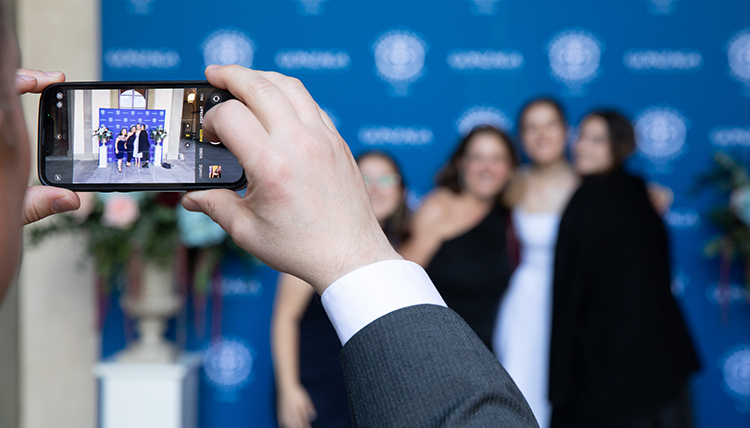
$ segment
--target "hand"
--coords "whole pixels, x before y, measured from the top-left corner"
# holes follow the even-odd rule
[[[224,189],[188,193],[182,201],[187,210],[205,212],[229,233],[238,245],[273,268],[296,276],[311,284],[321,294],[333,281],[355,269],[381,260],[400,259],[383,234],[373,213],[361,174],[346,143],[337,132],[330,119],[316,104],[299,80],[274,73],[252,71],[238,66],[212,66],[206,69],[206,77],[213,86],[230,91],[237,99],[224,102],[211,109],[205,116],[204,129],[208,141],[222,141],[239,160],[247,175],[248,187],[244,198],[232,191]]]
[[[52,214],[76,210],[80,205],[79,196],[67,189],[43,186],[32,186],[27,189],[24,200],[23,211],[23,221],[24,225],[40,220]],[[19,69],[16,76],[16,90],[19,95],[30,92],[39,93],[51,84],[65,81],[64,73],[58,72],[42,72],[37,70]]]
[[[647,185],[647,188],[649,199],[655,211],[661,216],[667,213],[671,206],[674,200],[674,194],[670,188],[653,182]]]
[[[317,417],[315,408],[307,391],[300,385],[293,387],[289,387],[279,390],[277,400],[277,417],[280,428],[311,428],[311,424]]]

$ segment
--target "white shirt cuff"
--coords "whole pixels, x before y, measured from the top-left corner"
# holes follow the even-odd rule
[[[403,260],[388,260],[371,264],[357,269],[338,279],[325,290],[321,297],[322,303],[343,345],[360,330],[377,319],[391,312],[410,306],[425,304],[447,306],[423,268],[415,263]]]

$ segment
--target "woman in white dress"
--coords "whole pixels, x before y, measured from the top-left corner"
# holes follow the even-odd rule
[[[513,207],[512,219],[521,247],[520,264],[512,276],[499,310],[493,341],[494,352],[526,398],[541,428],[548,428],[551,412],[551,406],[548,399],[549,346],[551,326],[552,273],[558,225],[562,214],[570,198],[579,185],[579,179],[566,157],[567,125],[563,110],[556,101],[541,97],[530,102],[522,109],[519,119],[519,131],[524,151],[531,162],[530,166],[520,172],[519,178],[509,193]]]

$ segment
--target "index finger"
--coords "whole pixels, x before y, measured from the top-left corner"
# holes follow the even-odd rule
[[[21,68],[16,71],[17,76],[24,76],[36,79],[35,85],[31,79],[16,78],[16,90],[19,95],[27,92],[36,93],[40,93],[47,87],[55,83],[60,83],[65,81],[65,77],[64,73],[58,71],[46,72],[30,69]]]
[[[279,88],[270,81],[257,72],[237,65],[228,66],[209,66],[205,73],[208,81],[215,87],[228,90],[238,99],[244,103],[253,113],[258,120],[269,133],[279,132],[301,124],[300,116],[290,101]]]

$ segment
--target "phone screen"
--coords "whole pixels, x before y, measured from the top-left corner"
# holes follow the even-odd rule
[[[151,85],[133,85],[114,88],[97,88],[60,85],[42,97],[40,133],[41,149],[40,170],[48,184],[81,189],[136,190],[156,187],[182,189],[213,187],[238,187],[232,185],[244,181],[244,173],[237,160],[223,144],[209,141],[205,138],[202,126],[205,114],[209,108],[225,99],[229,94],[205,84],[188,87],[155,87]]]

